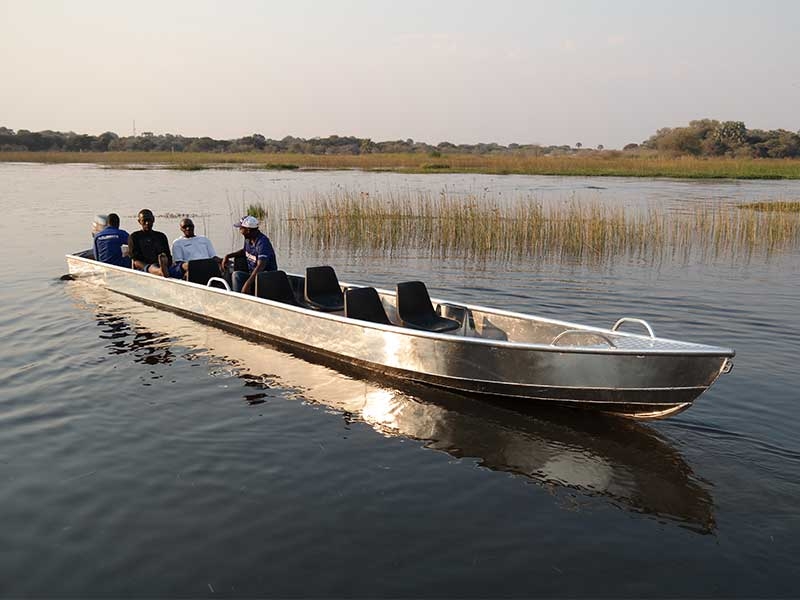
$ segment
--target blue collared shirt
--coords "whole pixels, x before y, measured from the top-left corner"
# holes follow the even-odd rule
[[[96,234],[93,241],[95,258],[100,262],[126,267],[130,267],[130,258],[122,256],[122,245],[128,242],[129,234],[124,230],[108,226]]]
[[[244,240],[244,251],[248,264],[249,271],[252,272],[255,268],[258,260],[261,259],[266,261],[265,271],[272,271],[277,270],[277,265],[276,256],[272,245],[269,239],[263,232],[260,232],[257,238],[251,242],[248,238]]]

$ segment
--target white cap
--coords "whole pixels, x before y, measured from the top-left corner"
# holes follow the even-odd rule
[[[108,220],[107,215],[98,214],[94,218],[91,228],[91,232],[94,234],[98,233],[104,229],[108,224]]]
[[[234,224],[234,227],[241,228],[239,227],[252,228],[259,228],[259,223],[257,218],[249,215],[241,218],[239,222]]]

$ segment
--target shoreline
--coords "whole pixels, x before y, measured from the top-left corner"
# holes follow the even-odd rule
[[[617,151],[592,152],[584,155],[547,156],[443,154],[435,157],[425,154],[383,154],[337,155],[242,153],[92,152],[0,152],[0,162],[48,164],[96,164],[107,168],[136,170],[149,168],[194,171],[213,169],[272,170],[347,170],[380,171],[412,174],[445,173],[506,175],[536,175],[590,177],[633,177],[654,178],[771,180],[800,179],[800,159],[752,159],[680,157],[670,158],[653,155],[624,155]]]

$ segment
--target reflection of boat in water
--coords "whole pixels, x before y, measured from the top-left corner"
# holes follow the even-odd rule
[[[734,350],[656,337],[647,322],[627,317],[604,329],[487,307],[429,298],[423,282],[398,282],[395,292],[339,282],[330,266],[307,269],[306,277],[275,271],[258,274],[255,297],[212,286],[228,283],[208,274],[220,272],[213,260],[210,272],[196,275],[198,283],[162,277],[98,262],[81,254],[66,256],[70,274],[138,300],[248,335],[257,335],[273,343],[351,368],[357,368],[397,379],[408,380],[484,398],[514,398],[521,404],[562,405],[641,418],[662,418],[684,410],[732,366]],[[619,330],[625,324],[642,326],[649,335],[639,335]]]
[[[266,388],[280,388],[301,399],[329,407],[365,422],[385,435],[399,435],[427,441],[427,446],[460,458],[473,458],[489,469],[522,475],[538,483],[607,500],[626,510],[671,519],[702,533],[714,530],[713,502],[709,493],[675,449],[663,437],[644,424],[575,410],[522,412],[459,395],[412,384],[402,390],[360,379],[226,332],[166,313],[96,287],[70,284],[76,299],[96,303],[101,338],[108,341],[107,348],[115,354],[130,352],[138,363],[173,362],[178,356],[192,361],[200,357],[214,362],[216,369],[223,360],[226,372],[245,380],[244,399],[251,403],[260,402]],[[190,348],[190,353],[176,351],[176,346]]]

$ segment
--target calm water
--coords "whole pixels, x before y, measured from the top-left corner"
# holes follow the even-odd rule
[[[504,263],[434,262],[414,249],[400,257],[305,249],[284,236],[273,236],[281,267],[300,272],[308,264],[332,263],[342,279],[391,287],[398,279],[423,278],[435,294],[607,327],[620,316],[645,317],[659,335],[736,348],[735,367],[688,411],[669,420],[647,424],[533,409],[520,413],[424,389],[397,389],[344,374],[77,282],[62,282],[64,254],[90,246],[89,224],[94,214],[117,211],[130,231],[139,208],[151,207],[157,215],[192,213],[222,254],[240,244],[230,223],[246,202],[262,201],[276,210],[311,193],[345,189],[375,193],[414,191],[499,197],[531,194],[545,202],[580,199],[629,205],[661,203],[677,210],[710,198],[728,202],[800,199],[800,182],[685,182],[650,180],[333,173],[113,171],[92,167],[0,164],[3,240],[0,328],[0,596],[622,596],[797,596],[800,567],[800,440],[798,434],[799,252],[737,260],[651,266],[627,260],[593,267],[552,260]],[[157,217],[156,228],[177,237],[177,218]]]

